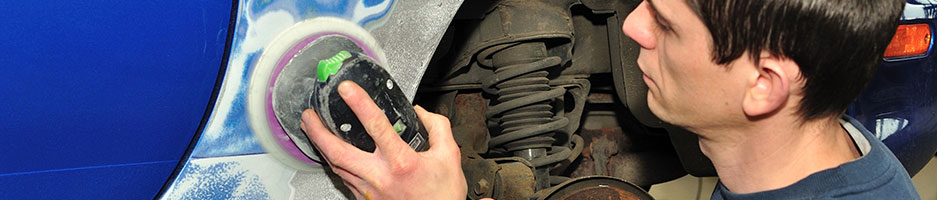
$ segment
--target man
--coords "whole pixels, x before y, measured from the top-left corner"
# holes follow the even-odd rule
[[[806,198],[919,199],[907,173],[886,147],[853,119],[842,114],[871,78],[897,23],[903,4],[901,0],[867,0],[857,1],[823,0],[650,0],[641,3],[626,19],[622,30],[642,47],[638,63],[648,87],[648,103],[653,113],[666,122],[683,127],[699,135],[701,149],[713,162],[720,179],[712,199],[802,199]],[[382,113],[359,87],[350,83],[342,83],[339,92],[375,140],[378,149],[371,155],[341,141],[325,129],[313,111],[305,111],[303,126],[333,168],[360,199],[464,199],[466,188],[458,160],[458,153],[446,118],[416,108],[430,134],[431,150],[419,153],[413,152],[399,139]]]
[[[891,152],[856,121],[843,114],[871,78],[896,27],[904,1],[897,0],[839,1],[835,0],[650,0],[642,3],[625,21],[623,31],[642,47],[638,61],[648,87],[648,104],[652,112],[664,121],[687,129],[699,135],[701,151],[712,160],[720,180],[712,199],[792,199],[815,198],[908,199],[919,198],[906,172]]]

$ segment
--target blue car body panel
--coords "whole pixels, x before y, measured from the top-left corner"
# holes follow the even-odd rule
[[[220,70],[231,16],[232,2],[218,0],[176,1],[49,1],[0,1],[0,55],[0,132],[4,141],[0,148],[0,199],[141,199],[154,198],[172,174],[198,130],[210,101]]]
[[[885,143],[895,154],[912,176],[924,167],[937,150],[937,56],[933,50],[933,33],[930,50],[925,55],[906,58],[885,59],[879,67],[878,72],[863,93],[859,96],[851,109],[851,114]],[[934,34],[937,16],[937,7],[932,3],[923,3],[911,0],[906,5],[901,24],[928,24]]]

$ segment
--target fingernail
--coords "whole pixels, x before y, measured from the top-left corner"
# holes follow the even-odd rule
[[[338,86],[338,91],[340,95],[341,96],[346,98],[350,95],[351,91],[351,82],[349,81],[342,81]]]
[[[302,114],[302,120],[303,122],[308,121],[311,119],[312,111],[310,109],[306,109]]]

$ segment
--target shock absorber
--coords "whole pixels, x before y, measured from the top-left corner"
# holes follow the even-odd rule
[[[562,58],[555,56],[548,56],[546,45],[542,42],[536,41],[525,41],[492,47],[491,64],[494,68],[493,76],[482,79],[482,87],[485,92],[496,96],[485,114],[488,118],[488,126],[500,129],[500,134],[495,135],[489,142],[490,147],[502,148],[506,151],[530,161],[535,167],[535,177],[537,190],[550,187],[549,170],[551,165],[565,159],[569,156],[569,147],[553,146],[556,134],[568,125],[569,121],[565,116],[558,116],[553,107],[555,99],[562,96],[566,92],[564,88],[551,86],[550,82],[548,68],[560,65]]]

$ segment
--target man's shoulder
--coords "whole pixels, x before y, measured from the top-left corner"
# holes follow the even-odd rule
[[[721,199],[910,199],[908,200],[920,199],[915,188],[905,172],[901,169],[889,170],[883,173],[874,174],[868,171],[861,177],[848,177],[826,174],[815,174],[796,183],[790,186],[774,190],[748,194],[736,194],[731,192],[720,183],[716,186],[710,199],[716,200]],[[856,173],[847,173],[853,176],[857,176]]]
[[[916,190],[907,172],[890,150],[859,123],[846,115],[842,122],[845,127],[861,150],[863,155],[859,158],[836,167],[817,172],[789,186],[774,190],[748,194],[735,194],[731,192],[720,183],[713,192],[712,199],[920,199]]]
[[[857,145],[863,142],[867,142],[870,150],[860,158],[837,167],[830,170],[826,170],[816,173],[819,174],[828,171],[839,173],[844,177],[844,184],[841,191],[833,197],[858,197],[874,199],[920,199],[908,173],[900,162],[882,141],[875,136],[856,120],[849,116],[842,116],[844,128],[851,132],[856,131],[862,134],[851,134]],[[818,178],[824,178],[822,175]]]

